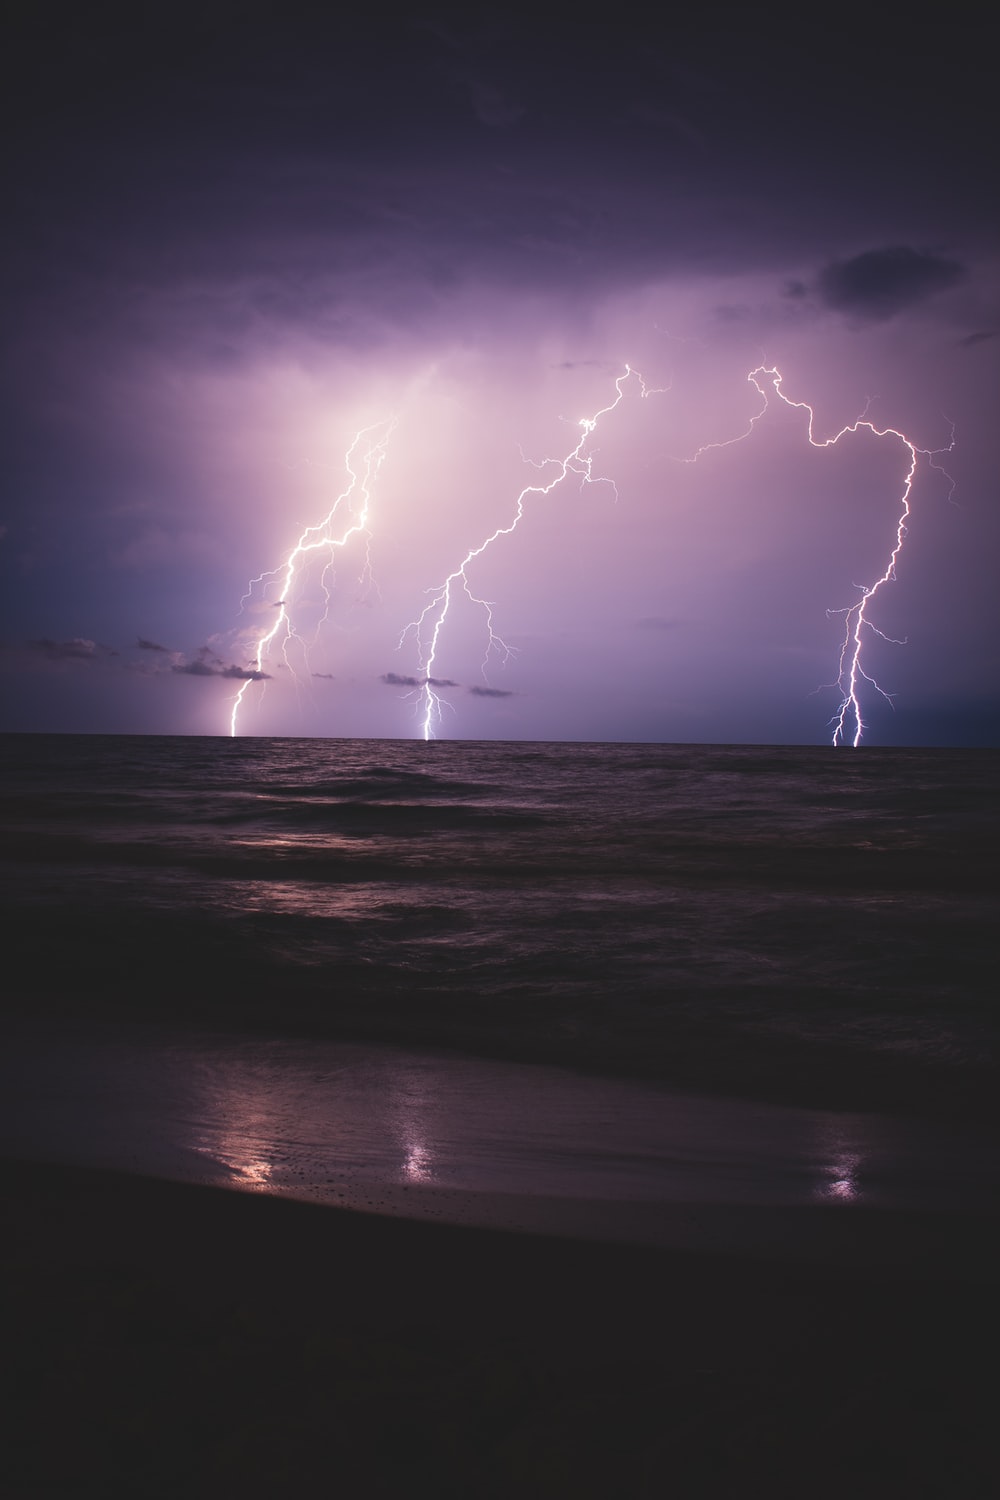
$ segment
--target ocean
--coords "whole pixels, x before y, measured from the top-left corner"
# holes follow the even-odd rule
[[[928,1161],[950,1131],[963,1137],[939,1162],[939,1186],[996,1116],[998,751],[976,750],[5,735],[0,738],[6,969],[3,1149],[66,1155],[76,1137],[145,1139],[147,1157],[208,1161],[237,1185],[288,1191],[321,1180],[328,1155],[376,1160],[342,1122],[367,1116],[356,1080],[368,1078],[372,1099],[449,1098],[446,1151],[423,1144],[427,1171],[414,1171],[396,1125],[384,1131],[397,1185],[518,1191],[518,1159],[531,1156],[549,1195],[567,1172],[581,1194],[610,1199],[609,1159],[626,1196],[649,1198],[669,1156],[673,1197],[697,1198],[714,1117],[728,1142],[717,1195],[742,1202],[753,1174],[738,1142],[761,1137],[760,1153],[800,1183],[781,1200],[862,1193],[837,1166],[820,1168],[801,1143],[878,1119],[883,1136],[916,1131]],[[279,1115],[285,1173],[246,1170],[205,1123],[233,1116],[235,1097],[256,1097],[258,1157]],[[676,1100],[687,1100],[687,1148],[680,1171]]]

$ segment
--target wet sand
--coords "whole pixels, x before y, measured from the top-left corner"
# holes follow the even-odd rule
[[[693,1093],[641,1081],[579,1075],[564,1069],[369,1045],[230,1035],[203,1037],[173,1029],[70,1032],[39,1024],[0,1030],[0,1154],[255,1191],[338,1207],[469,1225],[643,1243],[670,1248],[781,1250],[791,1241],[798,1256],[892,1258],[920,1251],[934,1257],[954,1215],[990,1213],[1000,1188],[992,1134],[965,1123],[800,1108]],[[858,1244],[858,1208],[880,1216],[881,1231]],[[925,1216],[918,1233],[904,1213]]]
[[[741,1233],[728,1251],[698,1252],[447,1226],[102,1171],[8,1161],[3,1164],[6,1409],[13,1426],[3,1459],[11,1493],[20,1496],[431,1495],[442,1497],[775,1496],[986,1496],[996,1489],[992,1394],[982,1376],[994,1358],[995,1221],[979,1216],[938,1216],[931,1239],[922,1220],[858,1213],[855,1253],[809,1262],[789,1252],[757,1259]],[[891,1255],[864,1254],[881,1242],[892,1223]]]

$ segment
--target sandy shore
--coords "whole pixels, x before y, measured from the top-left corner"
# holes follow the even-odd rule
[[[273,1496],[644,1497],[761,1494],[795,1497],[987,1495],[996,1489],[992,1402],[979,1368],[992,1365],[996,1329],[990,1326],[992,1259],[964,1220],[930,1260],[869,1268],[584,1242],[414,1222],[112,1173],[5,1162],[3,1170],[6,1409],[13,1422],[3,1464],[13,1496]]]

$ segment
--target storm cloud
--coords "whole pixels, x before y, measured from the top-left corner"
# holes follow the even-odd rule
[[[392,672],[383,673],[380,679],[383,683],[393,686],[416,687],[430,686],[436,688],[453,688],[458,686],[459,684],[449,679],[429,677],[418,677]]]
[[[258,669],[244,668],[234,665],[213,664],[203,659],[196,659],[186,663],[173,665],[171,669],[175,674],[199,677],[219,677],[225,679],[241,681],[258,681],[269,680],[271,674]]]
[[[894,317],[906,309],[961,283],[966,277],[966,269],[958,261],[904,246],[866,251],[848,260],[835,262],[823,268],[818,283],[821,299],[829,308],[864,320],[881,321]]]
[[[1000,692],[993,642],[1000,630],[991,562],[1000,543],[992,459],[999,303],[991,150],[992,60],[961,32],[910,17],[903,68],[892,15],[827,28],[822,50],[772,16],[735,12],[722,29],[699,12],[656,12],[636,26],[435,8],[386,26],[375,14],[181,3],[100,26],[84,7],[43,28],[21,8],[6,35],[6,105],[12,126],[4,200],[13,229],[3,247],[5,443],[1,559],[8,637],[37,644],[4,651],[4,699],[10,725],[227,734],[240,682],[239,733],[386,736],[423,732],[412,703],[380,688],[454,689],[504,665],[503,687],[455,691],[436,733],[534,738],[823,740],[833,709],[844,612],[887,565],[909,449],[868,431],[822,446],[866,409],[925,452],[956,448],[918,466],[903,551],[865,639],[869,667],[896,707],[872,692],[872,738],[960,737],[963,702]],[[43,695],[43,663],[81,663],[79,694]],[[746,379],[760,363],[781,368],[785,406]]]

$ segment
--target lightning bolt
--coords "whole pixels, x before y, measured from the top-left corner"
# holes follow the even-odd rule
[[[276,617],[270,629],[258,637],[252,668],[256,676],[243,682],[232,703],[230,730],[235,737],[240,709],[254,681],[259,681],[275,644],[280,641],[283,659],[289,667],[288,648],[294,640],[305,654],[328,615],[331,597],[327,580],[337,555],[353,537],[364,537],[366,558],[359,579],[371,585],[369,514],[373,484],[385,455],[394,420],[361,429],[354,437],[344,458],[350,482],[321,521],[303,530],[282,565],[253,579],[240,605],[245,607],[259,587],[265,596],[277,581]],[[870,609],[880,592],[893,580],[907,535],[913,488],[922,461],[942,475],[954,491],[954,481],[936,460],[954,448],[954,427],[948,444],[938,449],[924,449],[899,428],[878,426],[869,416],[870,400],[858,417],[827,437],[817,437],[814,407],[784,393],[784,378],[777,367],[761,364],[746,375],[761,401],[740,433],[704,444],[678,462],[696,464],[710,452],[743,443],[752,436],[774,401],[805,415],[808,445],[823,450],[860,431],[898,442],[905,456],[895,529],[884,566],[873,582],[858,586],[860,597],[847,607],[827,610],[829,616],[844,615],[844,631],[834,686],[841,700],[830,721],[833,745],[860,745],[865,728],[861,699],[865,684],[892,705],[892,697],[863,665],[864,645],[871,634],[892,642],[871,618]],[[532,463],[540,478],[526,485],[515,498],[510,519],[470,547],[441,583],[428,590],[428,603],[400,632],[397,650],[411,638],[417,647],[416,712],[424,740],[435,739],[447,701],[436,689],[453,685],[434,675],[455,597],[462,594],[480,611],[485,626],[484,679],[494,656],[508,662],[515,653],[495,627],[494,603],[475,591],[468,573],[487,550],[516,531],[530,502],[547,496],[572,478],[581,486],[606,483],[618,499],[614,480],[594,472],[596,454],[590,442],[600,423],[620,406],[631,383],[643,398],[661,392],[648,388],[639,372],[627,364],[614,381],[614,395],[592,415],[575,422],[576,439],[564,454]],[[313,552],[325,555],[320,581],[326,605],[310,642],[302,635],[293,618],[292,606],[299,570]]]
[[[477,544],[469,548],[457,566],[445,577],[444,581],[428,590],[431,597],[420,613],[404,627],[397,644],[400,649],[410,636],[416,641],[421,682],[418,688],[417,713],[425,740],[434,739],[440,725],[444,701],[434,689],[441,684],[433,677],[441,639],[456,592],[463,592],[482,612],[487,636],[482,668],[485,679],[491,657],[495,655],[507,662],[515,652],[494,628],[493,603],[474,593],[466,570],[500,539],[511,535],[519,524],[531,499],[548,495],[573,475],[582,485],[609,483],[617,499],[617,490],[609,477],[593,474],[595,454],[589,450],[589,441],[601,421],[617,408],[624,399],[626,384],[631,380],[637,381],[642,397],[652,394],[637,371],[626,364],[624,371],[615,380],[615,396],[602,409],[577,421],[578,439],[563,456],[533,462],[531,466],[552,477],[525,486],[515,499],[511,521],[498,527]]]
[[[869,617],[869,607],[882,589],[896,578],[897,563],[907,536],[913,486],[921,459],[944,476],[950,486],[949,498],[955,483],[935,459],[954,448],[954,425],[948,445],[936,450],[921,449],[905,432],[891,426],[880,427],[868,418],[869,401],[859,416],[826,438],[815,437],[815,412],[808,403],[791,399],[783,390],[783,378],[778,368],[759,366],[746,376],[761,396],[762,406],[743,435],[731,441],[741,441],[750,433],[769,407],[771,395],[791,409],[807,413],[807,440],[816,449],[832,448],[847,436],[864,430],[878,438],[896,439],[904,451],[905,474],[900,489],[894,538],[882,571],[869,585],[859,585],[860,598],[850,606],[826,611],[828,615],[843,614],[845,625],[835,686],[842,698],[830,722],[834,747],[849,742],[856,748],[861,742],[865,726],[860,698],[861,684],[866,683],[892,706],[892,697],[862,665],[865,640],[870,633],[895,644],[905,644],[885,635]]]
[[[294,639],[306,653],[329,614],[331,595],[328,580],[337,555],[355,537],[364,538],[364,562],[358,582],[372,584],[369,522],[372,488],[387,451],[388,440],[395,424],[393,419],[358,430],[348,448],[344,462],[348,477],[347,487],[339,494],[322,520],[304,529],[281,565],[252,579],[240,603],[243,610],[259,586],[265,595],[278,579],[277,612],[270,630],[259,636],[250,666],[254,673],[263,674],[272,649],[280,641],[283,660],[291,669],[287,648]],[[309,641],[300,633],[292,611],[298,573],[313,553],[325,557],[319,579],[325,603],[323,611]],[[230,720],[230,736],[236,737],[239,711],[250,688],[263,679],[259,676],[246,678],[233,699]],[[333,532],[339,516],[342,524],[338,533]]]

